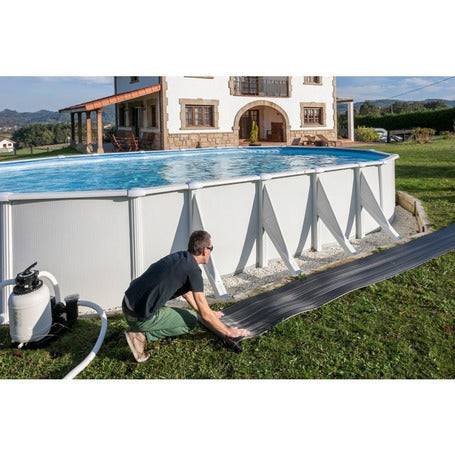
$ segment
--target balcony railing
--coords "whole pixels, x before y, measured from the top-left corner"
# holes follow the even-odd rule
[[[233,76],[233,86],[232,95],[239,96],[251,96],[274,97],[289,97],[289,79],[287,76],[283,77],[268,77],[246,76]]]

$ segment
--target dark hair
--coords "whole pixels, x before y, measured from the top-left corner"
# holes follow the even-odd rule
[[[200,255],[204,253],[204,248],[208,248],[210,245],[211,236],[208,232],[201,230],[197,230],[199,231],[194,231],[191,235],[189,239],[188,246],[188,250],[191,254],[196,255]]]

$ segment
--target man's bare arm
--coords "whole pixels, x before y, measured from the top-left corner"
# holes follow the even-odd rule
[[[181,295],[187,302],[195,311],[199,313],[199,310],[192,291],[190,291],[185,294]],[[221,318],[224,314],[222,311],[214,311],[212,310],[217,318]]]
[[[248,336],[250,333],[247,329],[238,329],[233,327],[229,327],[220,321],[218,314],[212,310],[210,308],[203,292],[194,292],[193,295],[194,303],[196,304],[197,310],[203,323],[208,326],[221,335],[229,337],[234,338],[242,336]],[[190,301],[187,300],[190,305],[193,306]]]
[[[185,294],[182,295],[182,296],[186,301],[195,311],[199,312],[194,296],[192,291],[190,291]]]

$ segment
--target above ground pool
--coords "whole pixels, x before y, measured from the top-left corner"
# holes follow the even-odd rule
[[[143,152],[63,157],[22,161],[0,164],[0,192],[24,193],[35,192],[105,190],[113,190],[137,188],[145,188],[199,181],[221,180],[268,173],[294,172],[312,168],[368,162],[382,160],[388,155],[372,151],[325,148],[280,147],[254,148],[249,147],[230,149],[210,149],[162,152]]]
[[[58,277],[62,295],[77,293],[83,299],[95,302],[107,310],[118,309],[130,281],[141,274],[152,263],[172,252],[186,249],[191,232],[202,228],[211,234],[214,250],[204,272],[215,296],[226,295],[223,276],[240,272],[249,267],[265,267],[270,260],[281,259],[292,275],[301,272],[294,258],[305,259],[307,250],[317,251],[326,246],[336,244],[349,253],[356,253],[351,241],[377,229],[383,229],[396,236],[390,225],[395,209],[395,160],[399,156],[368,150],[297,147],[288,146],[202,149],[61,157],[4,163],[0,165],[0,280],[10,279],[37,260],[39,270],[46,270]],[[0,304],[0,323],[8,320],[6,301],[9,290],[4,287]]]

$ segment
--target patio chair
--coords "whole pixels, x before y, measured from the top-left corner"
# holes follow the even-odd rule
[[[317,137],[320,144],[320,145],[325,146],[332,146],[336,147],[336,145],[337,145],[335,140],[331,140],[325,137],[324,135],[318,134]]]
[[[302,145],[308,146],[312,146],[316,145],[316,136],[309,135],[305,135],[304,138],[306,139],[302,139]]]
[[[294,138],[291,143],[292,146],[296,146],[300,145],[301,138]]]
[[[122,152],[135,151],[139,150],[139,145],[137,139],[131,131],[124,131],[120,130],[115,134],[112,135],[112,143],[114,147],[114,152]]]
[[[144,132],[141,137],[140,141],[139,142],[139,146],[141,150],[152,150],[154,145],[155,137],[155,133],[145,132]]]

